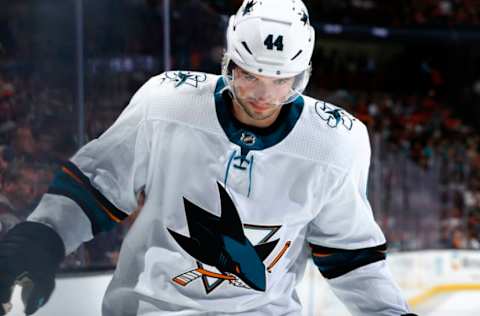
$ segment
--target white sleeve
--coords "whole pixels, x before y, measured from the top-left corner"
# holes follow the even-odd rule
[[[344,303],[353,316],[399,316],[409,314],[409,309],[401,291],[393,279],[387,265],[385,260],[366,265],[356,269],[344,275],[328,280],[328,282],[336,296]]]
[[[400,316],[408,313],[408,308],[400,290],[392,278],[386,265],[385,257],[386,243],[384,235],[374,219],[366,194],[368,174],[370,159],[370,147],[367,129],[363,126],[351,144],[349,153],[352,158],[352,166],[348,171],[327,183],[328,189],[324,190],[327,197],[315,219],[309,225],[307,239],[312,249],[312,256],[315,263],[332,288],[333,292],[340,298],[354,316]]]
[[[72,252],[83,242],[89,240],[99,232],[108,230],[129,215],[137,206],[137,195],[144,188],[146,181],[148,160],[150,147],[149,140],[151,132],[147,130],[146,116],[153,79],[151,79],[134,95],[129,104],[110,128],[98,138],[93,140],[81,148],[69,161],[62,165],[50,185],[48,193],[43,196],[38,206],[27,220],[44,223],[57,231],[63,240],[68,253]]]
[[[310,224],[307,238],[309,243],[333,248],[354,249],[377,246],[385,242],[385,237],[374,219],[371,207],[367,197],[367,185],[370,160],[370,146],[368,134],[365,125],[359,125],[355,135],[343,144],[342,155],[347,155],[351,157],[351,168],[345,172],[339,171],[333,176],[324,180],[324,198],[317,216]]]

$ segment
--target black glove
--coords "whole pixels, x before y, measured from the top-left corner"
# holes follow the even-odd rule
[[[19,224],[9,231],[6,235],[0,242],[0,315],[6,315],[5,308],[10,301],[14,285],[17,283],[22,285],[22,299],[25,305],[25,313],[28,315],[33,314],[36,310],[47,302],[55,286],[55,274],[59,266],[65,255],[65,247],[61,238],[55,231],[46,225],[40,223],[30,222],[24,222]]]

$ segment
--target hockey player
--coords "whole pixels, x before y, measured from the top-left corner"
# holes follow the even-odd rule
[[[302,309],[294,288],[302,276],[307,260],[311,257],[336,294],[355,316],[399,316],[408,314],[408,307],[385,264],[386,239],[375,222],[366,195],[370,150],[367,130],[360,121],[336,106],[302,95],[310,76],[310,62],[315,40],[307,10],[301,0],[247,0],[230,20],[222,76],[184,71],[167,72],[151,79],[137,92],[119,118],[103,135],[84,146],[59,170],[48,191],[28,220],[12,229],[0,244],[0,301],[5,307],[10,298],[12,284],[27,279],[33,285],[25,298],[27,314],[31,314],[47,301],[54,287],[55,272],[63,258],[81,244],[126,218],[136,208],[139,192],[145,192],[145,205],[123,243],[116,271],[104,297],[103,316],[167,315],[300,315]]]

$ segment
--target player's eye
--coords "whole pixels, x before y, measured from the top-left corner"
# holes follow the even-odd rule
[[[283,85],[287,83],[288,83],[289,79],[277,79],[279,80],[275,80],[275,84],[278,85]]]
[[[248,81],[252,81],[256,80],[256,77],[253,75],[241,69],[239,69],[240,74],[243,79]]]

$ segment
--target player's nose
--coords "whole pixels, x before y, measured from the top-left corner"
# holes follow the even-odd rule
[[[255,95],[256,100],[260,103],[264,103],[271,99],[273,93],[266,88],[264,87],[258,87],[255,91],[254,95]]]

